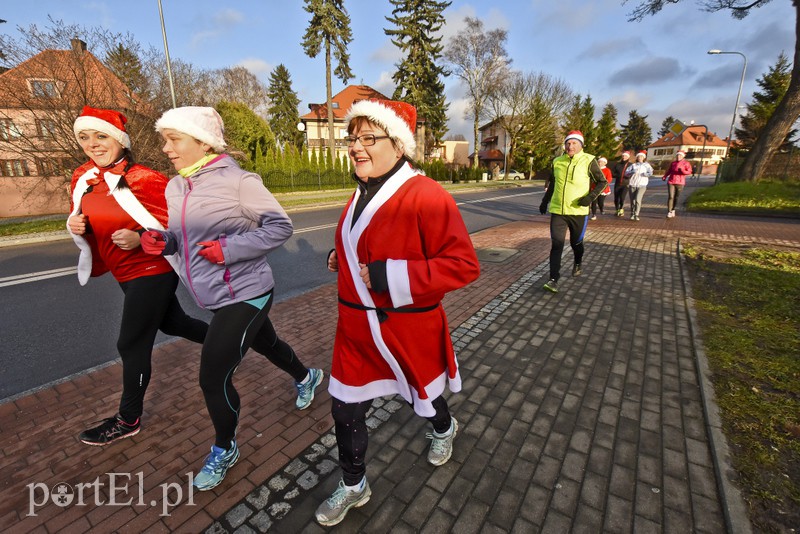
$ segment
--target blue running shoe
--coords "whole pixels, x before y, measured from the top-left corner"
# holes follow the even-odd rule
[[[210,454],[206,457],[204,466],[194,479],[193,484],[199,491],[209,490],[220,484],[224,478],[228,469],[236,463],[240,455],[235,439],[231,443],[231,448],[226,450],[212,445]]]
[[[320,369],[309,369],[309,379],[305,384],[297,382],[295,384],[298,392],[298,396],[296,402],[296,407],[300,410],[304,410],[310,406],[314,398],[315,389],[321,384],[325,373]]]

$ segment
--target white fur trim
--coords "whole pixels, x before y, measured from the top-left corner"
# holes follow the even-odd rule
[[[390,295],[393,303],[393,307],[397,308],[408,305],[413,304],[413,297],[411,293],[410,282],[408,270],[407,260],[402,260],[388,259],[386,262],[386,272]]]
[[[74,123],[73,129],[76,139],[81,131],[88,130],[95,130],[107,134],[117,141],[124,147],[130,149],[131,145],[130,137],[126,132],[119,129],[110,123],[97,117],[89,116],[79,116]]]
[[[584,137],[581,135],[575,133],[571,133],[565,137],[564,143],[566,143],[568,140],[573,139],[577,140],[582,144],[580,145],[584,145]]]
[[[348,124],[353,118],[363,116],[382,127],[388,135],[397,139],[403,146],[404,154],[408,157],[414,159],[416,151],[416,141],[413,133],[406,122],[400,117],[390,108],[376,101],[368,100],[362,100],[352,105],[345,118],[345,120]]]

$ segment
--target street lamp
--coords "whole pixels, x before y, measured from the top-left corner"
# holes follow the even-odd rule
[[[724,51],[717,49],[713,49],[706,52],[711,55],[728,54],[735,54],[739,55],[743,58],[744,62],[738,91],[728,138],[727,143],[725,156],[727,159],[730,155],[729,152],[732,139],[732,135],[739,106],[739,102],[745,77],[745,75],[747,64],[747,58],[743,53],[736,51]]]
[[[161,0],[158,0],[158,6],[165,52],[166,64],[171,97],[173,108],[177,107],[174,85],[173,76],[171,68],[171,64],[167,39],[164,21],[162,5]]]

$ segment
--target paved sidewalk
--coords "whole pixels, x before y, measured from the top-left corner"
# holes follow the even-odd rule
[[[472,237],[483,258],[479,281],[448,296],[445,302],[461,364],[464,391],[448,397],[460,427],[452,460],[438,469],[427,464],[426,423],[395,398],[373,404],[368,469],[373,498],[332,531],[347,532],[726,532],[728,513],[735,532],[749,532],[727,463],[713,404],[703,404],[708,390],[699,338],[694,334],[678,249],[680,239],[706,238],[800,246],[798,221],[685,215],[667,221],[663,186],[648,189],[640,223],[607,215],[589,223],[583,276],[570,278],[571,250],[566,252],[560,293],[543,292],[549,247],[548,216],[478,232]],[[187,341],[158,346],[140,435],[103,449],[81,445],[75,437],[87,424],[112,414],[118,401],[121,366],[117,363],[0,405],[0,529],[4,532],[323,532],[313,519],[314,508],[333,491],[339,479],[326,379],[310,410],[296,412],[292,382],[255,353],[247,355],[236,376],[243,407],[239,435],[242,458],[217,489],[191,493],[187,478],[199,468],[214,436],[196,381],[199,349]],[[309,366],[329,367],[335,323],[335,288],[332,284],[276,305],[271,313],[278,330]]]

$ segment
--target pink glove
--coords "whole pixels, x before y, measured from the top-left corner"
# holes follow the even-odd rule
[[[153,255],[162,255],[166,245],[163,235],[159,232],[154,230],[147,230],[140,237],[140,243],[141,247],[145,253]]]
[[[223,255],[222,247],[219,241],[215,240],[216,241],[210,241],[198,242],[197,245],[202,247],[198,254],[210,262],[221,265],[225,265],[224,253]]]

